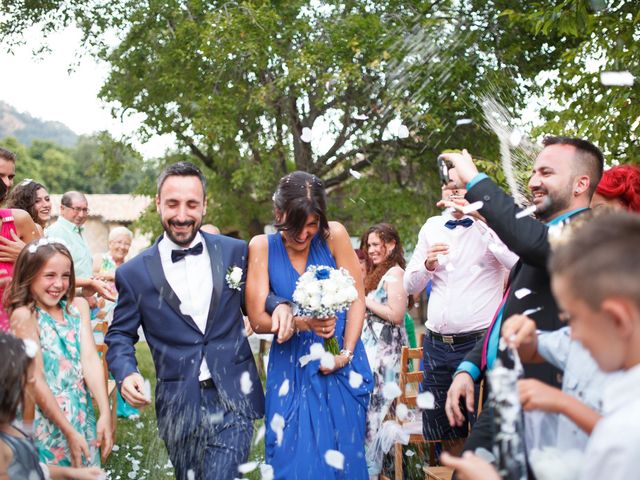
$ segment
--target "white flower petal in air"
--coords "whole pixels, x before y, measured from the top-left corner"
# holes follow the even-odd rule
[[[402,139],[410,137],[409,136],[409,131],[408,127],[404,125],[400,125],[400,126],[397,133],[398,138]]]
[[[354,177],[356,179],[360,179],[362,176],[363,175],[359,172],[355,170],[351,169],[349,169],[349,171],[350,175]]]
[[[634,82],[634,77],[630,72],[626,71],[607,71],[605,72],[601,72],[600,76],[600,80],[603,85],[608,86],[633,86]]]
[[[367,115],[363,114],[356,114],[351,117],[355,120],[364,121],[369,119],[369,117]]]
[[[321,366],[327,369],[333,369],[335,366],[335,359],[334,355],[329,352],[324,352],[320,360],[320,362]]]
[[[261,464],[260,466],[261,480],[273,480],[274,476],[274,471],[272,466],[268,464]]]
[[[517,299],[521,299],[532,293],[532,292],[530,289],[526,288],[522,288],[515,291],[514,294],[515,295]]]
[[[351,387],[355,389],[359,388],[363,381],[363,376],[360,374],[352,370],[349,375],[349,383]]]
[[[283,434],[283,430],[285,426],[285,419],[278,413],[274,414],[270,423],[270,428],[276,433],[277,439],[277,445],[280,446],[282,442]]]
[[[398,420],[403,421],[407,419],[409,414],[409,412],[408,407],[404,404],[399,402],[396,408],[396,415],[398,419]]]
[[[304,355],[299,358],[299,362],[301,366],[302,367],[306,366],[313,358],[312,357],[309,353],[308,355]]]
[[[448,262],[445,268],[445,269],[447,272],[451,272],[455,270],[455,268],[452,263]]]
[[[319,343],[315,343],[311,345],[310,349],[310,353],[311,359],[315,360],[323,358],[322,357],[322,356],[325,352],[323,344]]]
[[[36,342],[33,340],[28,338],[23,340],[25,353],[29,358],[33,359],[36,355],[38,350],[38,346]]]
[[[509,137],[509,141],[510,145],[514,148],[518,146],[521,142],[523,135],[523,134],[520,130],[516,128],[511,133]]]
[[[193,470],[189,469],[187,472],[187,479],[190,480],[195,480],[195,472]]]
[[[339,470],[343,470],[344,466],[344,456],[340,451],[328,449],[325,453],[324,457],[327,464],[332,467]]]
[[[281,397],[287,395],[289,391],[289,380],[287,379],[285,379],[281,385],[279,390],[278,395]]]
[[[538,312],[542,310],[542,307],[535,307],[537,308],[532,308],[524,311],[522,314],[522,315],[527,316],[529,316]]]
[[[456,126],[466,125],[469,124],[473,123],[473,120],[469,118],[464,118],[456,120]]]
[[[482,208],[483,206],[483,202],[481,201],[477,201],[463,207],[461,211],[465,214],[468,214],[476,211]]]
[[[496,459],[494,455],[488,450],[482,447],[479,447],[475,449],[475,455],[490,463],[494,463]]]
[[[415,455],[415,452],[412,450],[406,450],[405,454],[407,457],[411,457]]]
[[[534,213],[536,212],[537,207],[536,205],[532,205],[517,213],[515,216],[516,219],[520,219],[529,216]]]
[[[251,461],[246,463],[245,463],[238,466],[238,472],[242,474],[245,474],[253,471],[257,468],[258,468],[259,463],[255,461]]]
[[[435,409],[435,399],[433,394],[429,392],[423,392],[417,395],[416,402],[418,408],[423,409]]]
[[[248,371],[244,371],[241,375],[240,380],[240,384],[241,390],[243,394],[247,395],[252,391],[253,383],[250,377],[250,375]]]
[[[312,140],[312,131],[309,127],[305,127],[302,129],[302,133],[300,139],[304,142],[309,144]]]
[[[402,394],[399,386],[394,382],[387,382],[383,387],[382,393],[384,398],[387,400],[392,400],[396,398]]]
[[[254,441],[254,446],[259,444],[259,443],[264,437],[266,432],[266,428],[264,424],[257,430],[256,437]]]
[[[499,341],[499,343],[498,347],[499,351],[503,351],[506,350],[507,346],[507,342],[505,341],[504,337],[501,337]]]

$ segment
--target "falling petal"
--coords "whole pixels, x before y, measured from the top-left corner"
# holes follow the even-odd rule
[[[530,289],[526,288],[522,288],[515,291],[514,294],[517,299],[521,299],[532,293],[532,292]]]
[[[253,383],[250,377],[250,373],[248,371],[244,371],[241,375],[240,380],[240,384],[241,390],[243,394],[247,395],[251,392],[253,387]]]
[[[412,450],[406,450],[405,454],[407,457],[411,457],[415,455],[415,452]]]
[[[455,270],[455,268],[452,263],[448,262],[445,268],[445,269],[447,272],[451,272]]]
[[[498,347],[499,351],[505,351],[507,347],[507,343],[504,338],[505,337],[501,337],[499,341],[499,343]]]
[[[349,375],[349,383],[351,387],[355,389],[359,388],[363,381],[363,376],[360,374],[352,370]]]
[[[509,137],[509,141],[510,145],[514,148],[518,146],[521,142],[523,135],[523,133],[518,129],[514,129],[511,133]]]
[[[529,316],[538,312],[542,310],[542,307],[536,307],[538,308],[534,308],[526,310],[522,313],[522,315],[527,316]]]
[[[456,120],[456,126],[466,125],[469,124],[473,123],[473,120],[469,118],[464,118]]]
[[[435,409],[435,399],[433,394],[429,392],[424,392],[417,395],[416,402],[418,408],[423,409]]]
[[[600,73],[600,80],[603,85],[608,86],[633,86],[635,80],[633,75],[628,71],[606,71]]]
[[[383,387],[382,393],[384,398],[387,400],[392,400],[401,395],[402,393],[399,386],[394,382],[387,382]]]
[[[261,425],[256,434],[256,437],[254,441],[254,445],[258,445],[258,444],[264,437],[266,432],[266,428],[264,424],[262,425]]]
[[[399,403],[396,408],[396,415],[398,419],[398,420],[402,421],[406,420],[409,414],[409,412],[408,407],[404,404],[403,403]]]
[[[351,169],[349,169],[349,172],[354,178],[359,179],[362,177],[362,173],[359,172],[355,170]]]
[[[195,472],[193,470],[189,469],[187,472],[187,479],[190,480],[195,480]]]
[[[401,125],[398,129],[398,130],[397,134],[398,138],[403,139],[409,137],[409,130],[407,126],[403,125]]]
[[[281,385],[278,394],[280,397],[285,396],[288,394],[289,390],[289,380],[287,379],[285,379]]]
[[[518,212],[515,217],[516,219],[520,219],[529,216],[534,213],[536,212],[537,207],[536,205],[532,205]]]
[[[113,445],[112,450],[112,451],[116,452],[119,451],[120,447],[117,445]]]
[[[245,463],[238,466],[238,469],[239,473],[244,474],[254,471],[258,466],[258,462],[254,461],[250,461],[250,462]]]
[[[274,414],[270,423],[270,428],[276,433],[277,439],[277,445],[280,446],[282,442],[283,436],[283,430],[285,426],[285,419],[278,413]]]
[[[495,461],[495,457],[491,452],[486,449],[482,447],[479,447],[475,449],[475,455],[490,463],[496,462]]]
[[[344,466],[344,456],[340,451],[328,449],[325,453],[325,462],[330,466],[334,468],[339,470],[343,470]]]
[[[364,121],[369,119],[369,117],[367,115],[363,114],[356,114],[351,117],[355,120]]]
[[[312,360],[316,360],[321,359],[322,356],[325,352],[324,347],[322,343],[315,343],[311,345],[310,350],[310,355]]]
[[[483,206],[483,202],[481,201],[477,201],[463,207],[461,211],[465,214],[468,214],[476,211],[482,208]]]
[[[268,464],[261,464],[260,466],[261,480],[273,480],[274,476],[275,476],[274,471],[272,466]]]
[[[329,352],[324,352],[324,353],[321,358],[320,361],[321,366],[327,369],[332,370],[335,366],[335,359],[334,355]]]
[[[301,366],[302,367],[306,366],[313,358],[312,357],[309,353],[308,355],[304,355],[299,358],[299,362]]]
[[[304,142],[309,144],[312,140],[312,131],[309,127],[305,127],[302,129],[302,133],[300,139]]]

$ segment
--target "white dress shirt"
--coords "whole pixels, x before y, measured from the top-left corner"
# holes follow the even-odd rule
[[[585,454],[581,479],[637,479],[640,471],[640,365],[636,365],[608,383],[605,389],[603,398],[604,416],[597,424],[591,435]]]
[[[191,316],[196,324],[204,335],[206,328],[213,287],[210,259],[206,243],[201,234],[197,233],[189,248],[201,242],[203,246],[203,252],[199,255],[188,255],[174,263],[171,258],[171,251],[175,249],[184,249],[173,242],[165,234],[158,245],[163,271],[168,282],[180,301],[180,307],[181,313]],[[211,378],[210,371],[204,358],[200,367],[199,381]]]
[[[445,227],[446,221],[455,219],[446,210],[442,215],[429,218],[420,231],[417,244],[404,275],[404,287],[408,294],[417,294],[424,290],[429,280],[432,280],[432,289],[428,304],[428,316],[426,325],[429,330],[442,334],[457,334],[481,330],[488,327],[503,296],[504,284],[508,272],[518,260],[517,255],[507,249],[495,233],[483,222],[475,220],[470,227],[457,226],[453,230]],[[449,254],[445,256],[433,272],[427,270],[425,264],[428,248],[435,243],[445,243],[449,245]]]

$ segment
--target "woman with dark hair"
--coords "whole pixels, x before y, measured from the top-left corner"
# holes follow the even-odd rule
[[[20,209],[27,212],[39,228],[41,236],[51,216],[51,202],[49,194],[45,187],[41,184],[30,179],[25,179],[10,191],[6,203],[7,208]]]
[[[597,187],[591,202],[591,207],[593,208],[606,205],[615,208],[622,208],[636,213],[640,212],[640,166],[634,165],[619,165],[611,168],[605,171]]]
[[[392,225],[381,223],[371,227],[363,236],[361,248],[367,255],[368,270],[365,280],[366,305],[367,313],[362,338],[374,379],[374,386],[367,418],[366,456],[370,476],[375,478],[381,473],[383,452],[380,447],[379,431],[393,400],[383,394],[385,384],[398,382],[401,348],[408,343],[404,324],[407,308],[408,296],[403,286],[404,269],[406,264],[399,234]]]
[[[272,344],[268,366],[266,392],[266,432],[265,443],[266,463],[272,466],[276,479],[332,479],[337,478],[368,479],[364,453],[365,420],[372,380],[365,352],[360,339],[365,310],[363,285],[357,257],[351,245],[348,233],[340,223],[327,221],[325,192],[322,183],[317,177],[305,172],[294,172],[281,179],[273,199],[277,233],[257,236],[250,241],[246,294],[247,309],[252,328],[259,333],[274,333],[278,340]],[[270,292],[291,302],[298,278],[312,265],[323,265],[335,268],[345,268],[354,279],[359,295],[348,311],[331,318],[295,317],[290,303],[281,303],[270,316],[265,310],[265,303]],[[340,355],[318,355],[323,340],[335,336],[341,349]]]

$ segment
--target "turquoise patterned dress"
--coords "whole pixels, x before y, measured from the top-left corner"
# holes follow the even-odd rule
[[[60,302],[63,313],[63,322],[58,322],[47,312],[36,307],[36,312],[39,329],[39,335],[42,352],[44,376],[60,408],[74,428],[85,437],[91,453],[91,457],[87,464],[100,466],[99,450],[96,446],[96,420],[90,394],[84,381],[81,363],[80,330],[81,319],[79,311],[71,304],[68,309],[65,301]],[[66,438],[58,427],[36,407],[34,423],[34,438],[41,462],[63,466],[71,466],[71,458]]]

